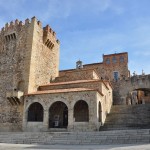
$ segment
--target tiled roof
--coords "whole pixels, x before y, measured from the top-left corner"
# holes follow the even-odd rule
[[[62,72],[71,71],[75,71],[77,69],[67,69],[65,70],[61,70],[58,72]]]
[[[104,81],[99,79],[95,79],[93,80],[80,80],[72,81],[64,82],[52,83],[44,85],[39,86],[39,88],[42,87],[44,87],[56,85],[63,85],[72,84],[85,83],[92,82],[90,83],[95,82],[102,82],[105,86],[108,90],[109,89],[106,83],[104,82],[108,82],[110,81],[105,81],[104,79]]]
[[[85,66],[94,65],[100,65],[104,63],[100,62],[98,63],[94,63],[88,64],[84,64],[83,67]]]
[[[31,93],[25,94],[25,96],[35,95],[48,94],[65,93],[76,92],[93,91],[96,91],[97,92],[102,96],[104,95],[99,91],[96,89],[82,88],[71,88],[69,89],[63,89],[51,90],[39,91]]]
[[[58,71],[61,72],[68,72],[66,73],[70,72],[68,73],[73,72],[81,72],[90,70],[91,71],[96,71],[94,69],[90,68],[83,68],[79,69],[75,69],[63,70]],[[84,66],[84,65],[83,64],[83,66]]]
[[[41,87],[46,86],[56,85],[59,85],[72,84],[84,83],[91,82],[101,82],[103,81],[98,79],[94,79],[92,80],[78,80],[74,81],[62,82],[57,82],[59,83],[55,82],[57,83],[52,83],[44,85],[39,86]]]

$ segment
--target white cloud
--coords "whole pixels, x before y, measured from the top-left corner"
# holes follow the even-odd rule
[[[58,0],[50,0],[48,1],[47,2],[47,7],[46,12],[45,10],[42,14],[38,14],[40,15],[42,19],[46,20],[50,18],[66,18],[70,15],[71,9],[71,3],[70,3],[71,1],[66,0],[62,0],[61,2]]]
[[[112,11],[117,14],[119,14],[123,13],[123,9],[122,7],[118,5],[114,5],[112,0],[76,0],[50,0],[45,2],[47,7],[46,12],[45,10],[41,13],[39,13],[40,17],[41,18],[45,20],[55,18],[53,19],[61,18],[65,19],[66,18],[71,17],[74,15],[84,16],[87,15],[87,16],[92,15],[97,15],[110,9]],[[42,2],[42,0],[39,0],[37,1]]]

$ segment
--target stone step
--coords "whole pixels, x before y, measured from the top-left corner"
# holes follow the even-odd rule
[[[130,126],[120,126],[122,127],[118,126],[103,126],[105,127],[101,127],[100,130],[101,131],[113,130],[117,129],[115,130],[127,130],[136,129],[134,128],[139,129],[146,129],[150,128],[149,126],[142,127],[141,125],[141,127],[137,126],[139,127],[132,126],[134,127]]]
[[[148,109],[149,111],[149,108],[150,104],[140,104],[136,105],[113,105],[113,108],[111,109],[116,110],[127,110],[125,109],[131,110],[132,107],[132,110],[136,110],[141,109],[139,110],[144,109],[142,110]]]
[[[0,143],[9,143],[26,144],[30,144],[34,143],[39,144],[69,144],[74,145],[79,144],[83,145],[96,144],[126,144],[145,143],[149,143],[150,141],[150,129],[143,129],[141,130],[119,130],[95,132],[51,132],[26,133],[22,133],[18,134],[14,133],[0,133]]]
[[[125,105],[116,105],[112,106],[111,112],[107,116],[104,126],[100,127],[100,130],[112,130],[129,129],[143,129],[150,128],[150,104],[145,104],[140,105],[129,105],[131,106]]]

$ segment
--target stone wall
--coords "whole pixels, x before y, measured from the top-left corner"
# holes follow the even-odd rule
[[[73,69],[75,70],[61,71],[59,73],[59,77],[58,77],[53,81],[56,82],[62,82],[80,80],[86,80],[99,79],[99,77],[97,73],[96,74],[95,70],[91,69]]]
[[[113,96],[114,102],[114,104],[122,104],[126,105],[127,103],[127,98],[128,98],[130,93],[135,90],[139,90],[143,91],[147,90],[150,91],[150,75],[142,75],[140,76],[133,76],[124,80],[120,80],[116,82],[112,82],[113,88],[114,98]],[[148,101],[147,99],[149,98],[146,98],[146,101]]]
[[[23,105],[22,104],[18,106],[14,105],[12,106],[7,99],[8,93],[13,94],[9,96],[14,97],[13,93],[17,91],[21,91],[25,93],[36,91],[38,86],[41,84],[47,84],[57,76],[58,76],[59,50],[59,42],[56,38],[55,32],[51,29],[46,27],[43,29],[40,21],[39,21],[34,17],[30,20],[26,18],[25,23],[21,21],[16,20],[15,22],[11,22],[10,24],[6,23],[5,27],[0,31],[0,86],[0,118],[2,118],[0,121],[1,131],[4,127],[8,130],[12,130],[12,126],[16,126],[21,126],[22,114]],[[16,116],[13,122],[10,120]],[[13,124],[14,121],[14,125]]]
[[[12,124],[14,123],[13,122],[17,122],[15,124],[19,123],[18,124],[17,126],[21,126],[21,121],[18,121],[22,118],[21,114],[23,113],[18,114],[19,107],[15,106],[11,106],[9,102],[6,97],[7,92],[12,91],[18,88],[18,85],[20,81],[25,81],[25,77],[24,73],[25,67],[25,62],[26,50],[31,47],[31,42],[26,45],[24,41],[27,41],[28,36],[30,39],[31,35],[31,26],[30,28],[28,24],[23,25],[22,22],[18,22],[16,19],[15,23],[11,22],[10,25],[8,24],[5,25],[5,28],[3,28],[0,34],[1,40],[1,48],[0,53],[1,51],[0,58],[0,66],[1,64],[0,73],[1,71],[0,78],[0,90],[1,88],[0,97],[0,101],[1,103],[0,108],[1,112],[0,115],[2,119],[0,121],[1,127],[0,129],[2,130],[4,129],[11,130],[12,126],[16,126]],[[12,119],[16,115],[16,119],[12,122]],[[30,71],[26,70],[27,74]]]
[[[129,77],[128,62],[128,53],[119,53],[117,54],[103,55],[103,61],[102,63],[98,63],[92,64],[83,65],[83,68],[88,69],[95,69],[99,76],[103,78],[104,79],[106,79],[112,81],[114,80],[114,72],[118,72],[119,76],[119,79],[121,79]],[[122,59],[122,60],[119,59],[123,58]],[[112,60],[114,59],[115,61]]]

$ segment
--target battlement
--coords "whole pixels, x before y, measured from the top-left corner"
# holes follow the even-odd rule
[[[55,31],[53,31],[51,27],[48,25],[47,26],[43,28],[43,42],[48,48],[52,49],[54,47],[54,43],[57,42],[59,45],[59,41],[60,40],[56,39],[56,35]]]
[[[52,34],[55,38],[56,34],[52,29],[51,29],[49,25],[47,25],[47,26],[43,28],[44,34],[49,35],[47,34]]]
[[[117,53],[105,55],[103,55],[103,60],[104,64],[106,64],[108,66],[111,64],[115,65],[119,63],[122,64],[126,63],[124,64],[128,63],[128,53],[126,52],[122,52],[124,53]]]
[[[148,81],[149,83],[150,79],[150,74],[143,74],[141,75],[135,75],[128,77],[117,78],[119,79],[117,80],[113,80],[114,84],[115,83],[121,84],[124,80],[124,82],[128,82],[128,81],[132,83],[137,82],[144,81]]]
[[[7,23],[6,22],[5,27],[3,27],[0,31],[0,35],[4,35],[7,42],[8,41],[12,39],[16,39],[16,33],[15,33],[17,29],[20,31],[21,31],[20,28],[30,27],[31,26],[35,24],[36,24],[40,27],[39,28],[43,30],[43,42],[47,47],[52,49],[54,46],[54,45],[56,41],[59,45],[59,41],[56,37],[56,35],[55,31],[52,30],[48,24],[46,27],[42,27],[42,23],[39,21],[38,21],[36,17],[33,17],[30,19],[27,18],[24,22],[17,19],[14,21],[9,22],[11,23]]]
[[[17,19],[14,21],[9,22],[11,23],[7,23],[6,22],[5,27],[3,27],[0,31],[0,33],[4,33],[8,31],[10,31],[19,27],[28,26],[26,25],[32,24],[36,22],[38,24],[36,25],[40,25],[38,26],[42,28],[42,26],[41,22],[36,19],[36,17],[32,17],[30,21],[28,18],[24,21],[25,22],[20,21]]]
[[[130,78],[132,82],[134,82],[140,80],[145,80],[143,79],[148,80],[150,80],[150,74],[144,74],[140,75],[134,75],[131,77]]]

